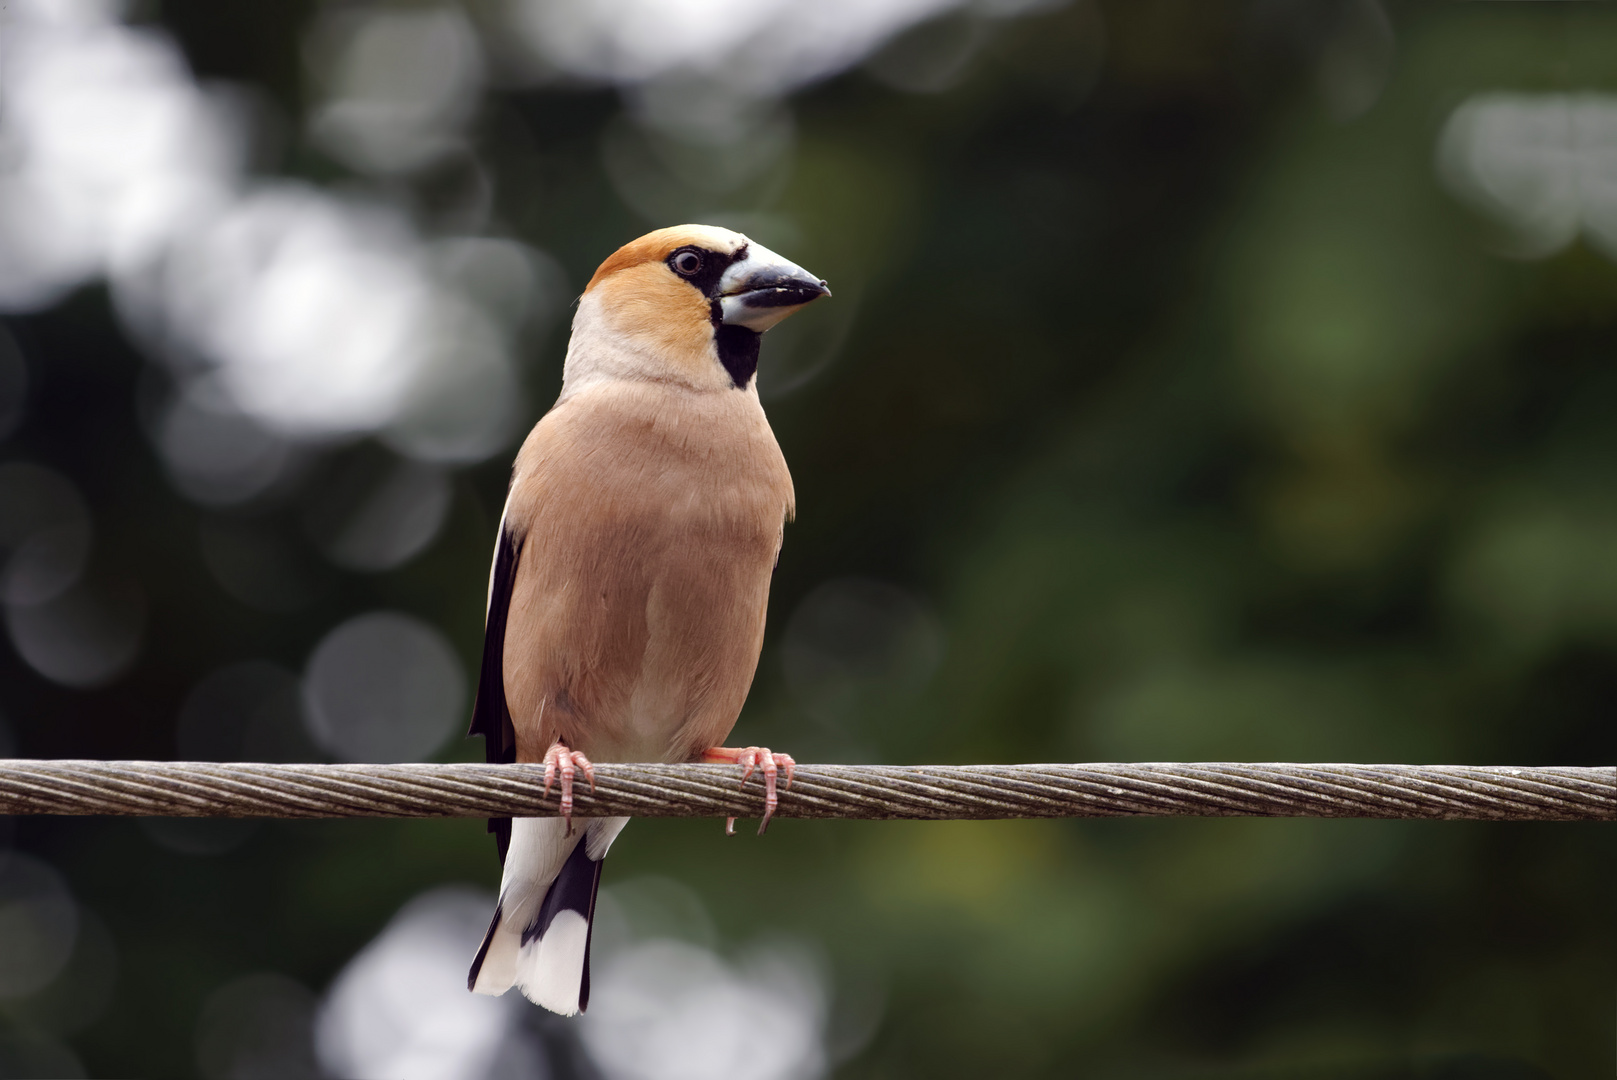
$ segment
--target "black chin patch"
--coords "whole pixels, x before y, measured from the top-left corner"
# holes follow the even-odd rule
[[[761,339],[761,334],[739,325],[721,324],[715,329],[715,343],[719,359],[730,376],[735,387],[742,390],[753,377],[757,370]]]

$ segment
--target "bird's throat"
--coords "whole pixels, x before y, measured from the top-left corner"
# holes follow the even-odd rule
[[[715,329],[715,343],[719,359],[731,378],[734,386],[743,390],[756,373],[760,350],[761,334],[739,325],[721,324]]]

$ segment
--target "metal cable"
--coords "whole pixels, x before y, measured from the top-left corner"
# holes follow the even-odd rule
[[[1617,821],[1617,767],[1503,767],[1322,764],[1144,763],[939,766],[800,765],[791,788],[781,792],[777,817],[883,819],[984,819],[1147,816],[1231,816],[1530,821]],[[557,813],[558,790],[543,795],[543,768],[535,765],[431,764],[355,765],[0,759],[0,814],[25,814],[299,818],[549,816]],[[758,817],[764,806],[760,774],[742,786],[735,766],[701,764],[598,764],[594,792],[581,776],[575,788],[575,816]]]

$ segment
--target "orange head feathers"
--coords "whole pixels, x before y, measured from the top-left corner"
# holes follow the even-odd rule
[[[600,378],[633,378],[682,383],[699,390],[753,389],[761,333],[813,300],[830,293],[826,283],[741,234],[713,226],[685,225],[657,230],[625,245],[600,265],[580,300],[567,360],[563,398],[583,383]]]

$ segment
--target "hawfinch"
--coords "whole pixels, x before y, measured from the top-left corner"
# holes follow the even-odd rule
[[[766,791],[765,825],[776,806],[777,773],[790,782],[792,759],[759,747],[719,747],[737,721],[760,655],[771,575],[794,504],[792,480],[759,401],[755,380],[762,332],[828,291],[826,283],[736,232],[690,225],[655,231],[621,248],[597,269],[577,305],[559,400],[534,428],[518,453],[497,540],[488,598],[484,649],[470,732],[485,737],[488,761],[544,763],[546,784],[560,780],[560,817],[491,820],[504,866],[498,906],[467,979],[472,991],[498,995],[515,984],[535,1003],[567,1016],[588,1005],[591,922],[602,861],[628,818],[596,818],[574,831],[571,820],[575,775],[593,780],[592,762],[726,762],[761,771]]]

